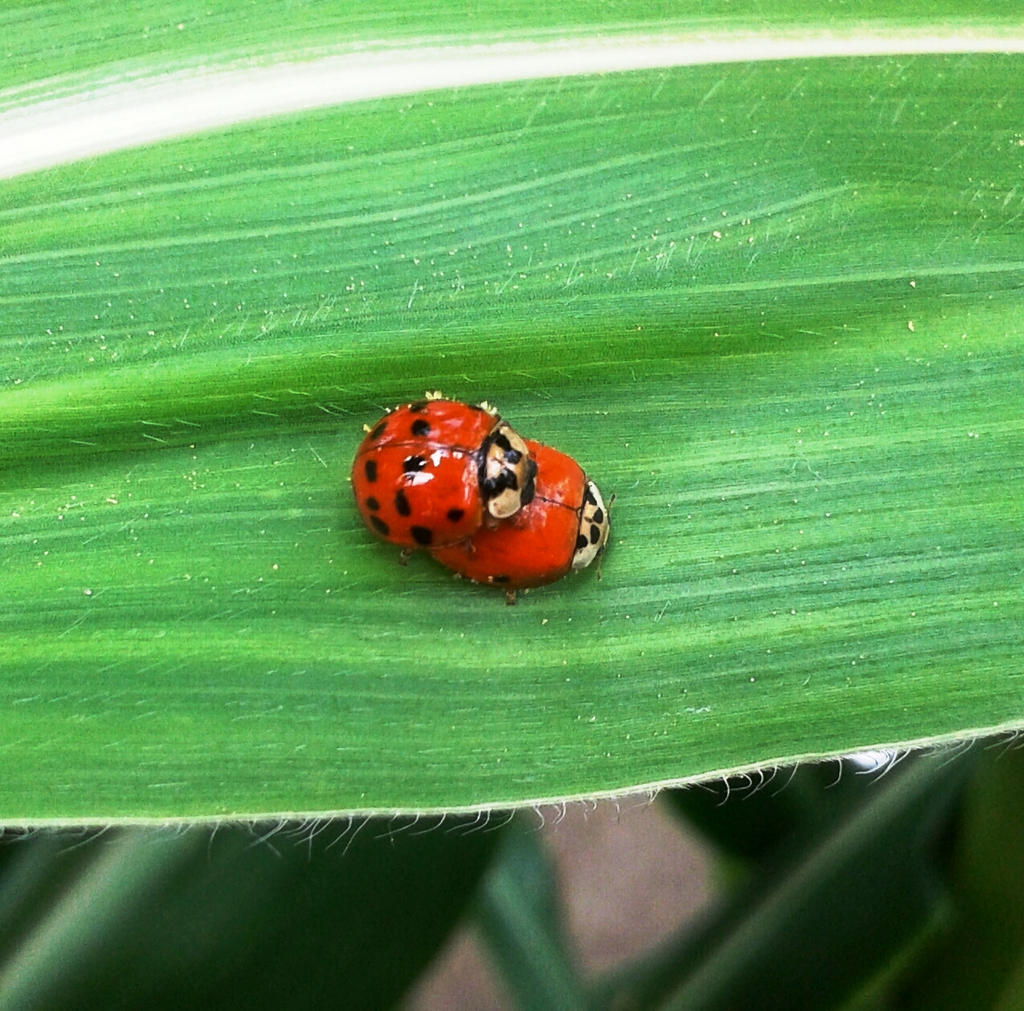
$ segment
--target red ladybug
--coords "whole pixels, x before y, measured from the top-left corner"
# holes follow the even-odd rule
[[[596,486],[572,458],[550,447],[525,439],[526,446],[538,465],[534,498],[511,518],[492,527],[483,526],[469,541],[430,550],[434,558],[463,577],[505,589],[508,603],[515,603],[516,589],[538,586],[556,581],[568,573],[586,568],[604,551],[610,531],[608,511]]]
[[[445,546],[474,535],[487,516],[502,520],[512,515],[533,498],[536,467],[522,438],[488,405],[467,404],[428,394],[425,400],[399,406],[380,419],[367,433],[356,453],[352,471],[352,484],[358,508],[367,527],[380,537],[407,548]]]

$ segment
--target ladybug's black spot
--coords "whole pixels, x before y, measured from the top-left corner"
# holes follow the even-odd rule
[[[592,545],[597,544],[601,536],[601,530],[599,526],[595,524],[592,524],[590,530],[590,542]]]
[[[416,543],[422,546],[429,546],[432,542],[432,532],[429,528],[415,525],[410,528],[410,533]]]
[[[598,524],[603,523],[604,519],[604,514],[602,509],[596,509],[592,517],[593,521]]]
[[[364,463],[364,473],[367,480],[372,483],[377,481],[377,464],[375,460],[371,459],[367,459]]]
[[[371,523],[376,531],[383,536],[388,536],[389,532],[389,527],[387,523],[374,514],[369,517]]]
[[[460,508],[452,508],[447,511],[447,519],[452,523],[457,523],[461,521],[465,514],[464,510]]]
[[[368,440],[377,440],[384,432],[387,426],[387,420],[382,420],[371,430],[367,436]]]
[[[411,507],[404,490],[400,489],[396,493],[394,500],[395,507],[399,514],[403,516],[409,516],[411,513]]]
[[[417,455],[406,457],[403,463],[403,471],[407,473],[422,471],[427,465],[427,458]]]
[[[588,546],[588,541],[587,537],[580,533],[577,538],[575,550],[578,551]]]
[[[371,496],[365,500],[365,504],[368,509],[372,511],[376,511],[380,509],[380,503],[376,498]]]
[[[429,422],[423,419],[417,419],[411,426],[411,431],[413,436],[424,437],[430,433],[431,429]]]
[[[483,490],[487,498],[491,498],[507,489],[518,490],[518,479],[514,473],[507,471],[502,471],[499,475],[485,479],[482,484]]]

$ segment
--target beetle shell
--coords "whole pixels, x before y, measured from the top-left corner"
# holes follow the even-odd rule
[[[433,558],[460,575],[477,582],[495,585],[510,591],[547,584],[590,565],[605,550],[610,532],[608,512],[598,489],[572,458],[552,448],[526,439],[525,444],[538,465],[534,498],[510,519],[494,526],[483,526],[469,541],[432,550]]]
[[[512,515],[533,496],[536,467],[523,440],[495,412],[484,407],[436,397],[399,406],[371,427],[357,450],[352,471],[352,486],[359,511],[368,528],[385,540],[408,548],[444,546],[463,540],[478,531],[486,515],[504,517]]]

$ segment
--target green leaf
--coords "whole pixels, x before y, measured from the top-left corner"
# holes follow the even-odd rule
[[[489,953],[517,1007],[537,1009],[558,1009],[581,1008],[585,1006],[583,987],[567,949],[554,871],[549,857],[535,829],[520,827],[508,830],[491,870],[482,883],[476,919]]]
[[[902,949],[918,944],[948,905],[938,845],[968,773],[976,765],[972,756],[934,756],[912,761],[863,794],[863,801],[793,841],[754,878],[722,902],[696,929],[689,928],[635,966],[606,981],[595,995],[596,1007],[658,1006],[706,1011],[743,1007],[824,1009],[842,1007],[877,976],[889,970]]]
[[[514,805],[702,777],[876,745],[971,736],[1021,724],[1021,422],[1024,139],[1015,102],[1023,63],[1014,55],[972,54],[729,63],[489,85],[338,106],[125,151],[0,182],[0,627],[5,767],[0,818],[16,821],[191,817],[283,811],[390,811]],[[519,431],[573,454],[614,501],[612,544],[599,582],[591,572],[530,594],[513,610],[487,589],[456,583],[424,557],[405,568],[359,524],[345,479],[364,421],[433,387],[460,398],[493,400]],[[291,19],[284,30],[296,46],[320,31]],[[103,68],[112,52],[97,43],[79,65]],[[236,19],[197,50],[216,56]],[[8,81],[30,80],[40,66],[23,58]],[[4,100],[31,109],[30,97],[11,89]]]
[[[1024,826],[1020,800],[1024,783],[1024,761],[1019,754],[995,753],[982,765],[965,799],[963,815],[953,855],[952,903],[955,914],[946,932],[902,983],[903,1006],[909,1009],[951,1009],[968,1006],[1007,1009],[1020,1006],[1024,992],[1024,932],[1019,915],[1024,894],[1021,860],[1016,843]]]
[[[337,822],[221,827],[218,831],[195,828],[176,834],[127,828],[73,842],[69,833],[53,833],[6,846],[0,961],[3,965],[0,999],[5,1007],[120,1008],[298,1006],[337,1006],[341,993],[352,1007],[389,1007],[432,958],[469,901],[499,836],[473,830],[471,819],[450,819],[446,824],[360,819]]]

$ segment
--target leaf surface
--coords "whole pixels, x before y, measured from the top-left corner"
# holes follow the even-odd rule
[[[5,763],[0,819],[196,818],[233,813],[418,810],[523,804],[692,778],[868,747],[962,737],[1021,724],[1021,541],[1024,146],[1019,105],[1020,56],[980,54],[745,62],[490,85],[336,106],[112,154],[0,182],[0,665]],[[514,609],[418,556],[405,568],[361,527],[346,480],[361,428],[391,406],[437,387],[460,399],[493,401],[520,432],[573,454],[614,502],[612,543],[599,581],[591,571],[526,595]]]

